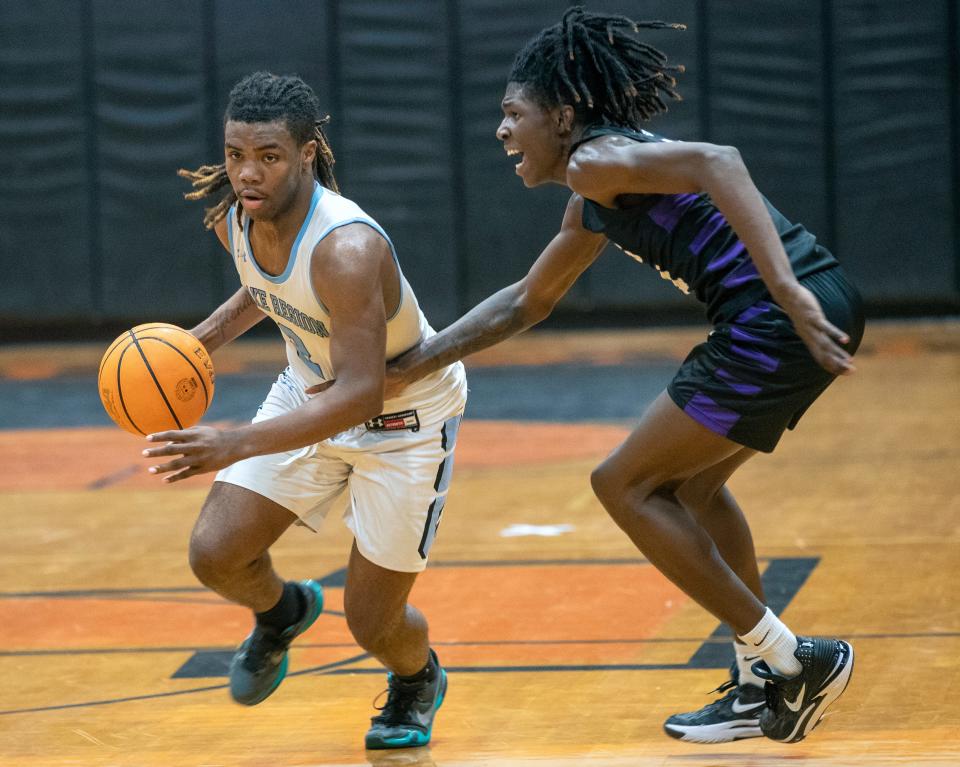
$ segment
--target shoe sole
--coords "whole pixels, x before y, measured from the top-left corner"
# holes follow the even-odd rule
[[[806,714],[799,719],[797,728],[786,738],[777,740],[787,743],[794,743],[803,739],[815,728],[819,725],[828,706],[838,699],[846,689],[851,677],[854,664],[854,652],[852,647],[849,643],[838,640],[846,647],[848,655],[847,662],[825,689],[818,703]]]
[[[235,702],[247,706],[253,706],[262,702],[275,692],[286,676],[289,668],[289,654],[285,651],[283,659],[279,666],[277,675],[271,686],[260,695],[254,698],[239,699],[231,686],[231,696]],[[302,634],[312,626],[322,612],[324,601],[322,587],[315,581],[309,580],[300,583],[314,595],[314,607],[299,631],[290,640]]]
[[[433,719],[426,733],[422,733],[416,730],[411,730],[406,737],[372,742],[365,740],[365,748],[372,751],[419,747],[429,744],[432,736]],[[440,692],[434,706],[434,717],[444,701],[447,688],[447,674],[441,667],[441,680]]]
[[[706,744],[721,743],[759,737],[763,735],[760,729],[758,720],[743,720],[737,723],[728,722],[710,725],[691,726],[664,724],[663,728],[666,734],[681,741]]]

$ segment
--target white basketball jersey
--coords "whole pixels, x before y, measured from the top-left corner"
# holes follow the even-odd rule
[[[242,284],[246,287],[257,306],[275,322],[285,338],[290,372],[305,387],[337,378],[330,354],[331,324],[329,314],[314,291],[311,276],[311,260],[315,246],[333,230],[349,224],[360,223],[371,227],[383,236],[393,252],[401,287],[399,307],[387,321],[385,361],[395,358],[435,332],[428,324],[409,285],[403,275],[393,245],[382,228],[355,203],[315,182],[310,207],[293,246],[284,273],[275,276],[265,273],[254,259],[249,237],[250,220],[245,216],[238,220],[236,205],[231,208],[229,216],[229,244]],[[384,404],[384,412],[442,405],[454,391],[466,386],[461,363],[456,363],[410,385],[400,396]]]

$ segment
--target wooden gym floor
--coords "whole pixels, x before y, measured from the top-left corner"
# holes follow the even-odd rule
[[[275,548],[276,564],[287,578],[323,578],[330,608],[293,647],[290,675],[269,701],[248,710],[230,702],[224,664],[249,628],[250,616],[199,587],[186,563],[186,541],[210,477],[167,488],[146,474],[139,441],[107,423],[97,400],[94,374],[103,345],[0,347],[0,766],[5,767],[304,767],[316,765],[549,765],[714,766],[960,765],[960,322],[871,324],[857,361],[859,372],[833,386],[775,452],[750,461],[730,483],[751,520],[771,601],[796,632],[847,637],[856,645],[857,667],[850,687],[815,734],[792,747],[760,739],[714,746],[684,744],[663,736],[660,723],[671,713],[700,707],[725,677],[730,642],[713,620],[643,561],[589,492],[588,471],[620,438],[703,330],[529,334],[471,360],[472,399],[459,444],[454,481],[430,567],[415,587],[414,599],[431,621],[433,643],[449,672],[450,688],[429,749],[365,754],[361,741],[384,675],[351,641],[340,610],[348,534],[336,518],[317,534],[294,527]],[[212,420],[243,421],[279,366],[280,342],[238,344],[215,359],[220,377]]]

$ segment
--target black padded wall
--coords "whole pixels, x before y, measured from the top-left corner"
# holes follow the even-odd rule
[[[449,4],[441,0],[379,1],[341,4],[339,16],[339,47],[342,126],[334,148],[345,167],[343,193],[355,200],[386,229],[395,246],[406,277],[414,287],[424,311],[434,326],[450,319],[457,311],[457,254],[455,236],[452,133],[449,109]]]
[[[952,162],[960,148],[951,144],[951,88],[949,66],[949,9],[946,0],[904,4],[862,0],[835,0],[833,5],[836,148],[836,187],[837,251],[866,295],[873,300],[895,302],[928,297],[945,299],[954,294],[957,245],[954,239]]]
[[[113,0],[93,0],[93,28],[94,128],[97,137],[96,182],[99,189],[99,233],[103,311],[150,321],[204,312],[214,299],[207,266],[207,249],[198,235],[197,224],[185,213],[181,195],[185,184],[174,174],[177,168],[189,165],[204,147],[204,42],[199,3],[188,0],[169,2],[126,2],[126,13],[117,13]]]
[[[758,188],[790,220],[803,224],[829,246],[833,246],[831,208],[827,180],[830,155],[829,122],[826,99],[828,81],[824,66],[824,32],[819,2],[798,3],[791,0],[744,0],[734,3],[707,3],[706,20],[709,38],[711,141],[737,146]]]
[[[953,170],[952,179],[953,217],[954,290],[960,294],[960,150],[960,77],[960,0],[954,0],[953,4],[948,2],[948,28],[952,35],[948,41],[949,65],[948,87],[952,109],[950,137],[950,145],[953,149],[951,166]]]
[[[253,0],[0,2],[0,238],[0,330],[33,324],[87,326],[157,319],[193,322],[237,288],[235,271],[213,236],[201,229],[202,204],[184,202],[177,170],[222,158],[222,116],[231,84],[254,69],[301,73],[333,116],[330,130],[342,189],[381,222],[396,244],[403,267],[434,326],[444,326],[491,292],[521,277],[558,228],[569,193],[558,187],[525,190],[495,136],[504,86],[515,52],[539,28],[556,22],[568,3],[543,0],[291,0],[279,4]],[[688,68],[679,85],[684,98],[650,128],[674,138],[737,145],[761,191],[790,218],[806,225],[845,262],[875,309],[960,306],[960,158],[960,0],[894,4],[873,0],[738,0],[587,0],[587,8],[687,23],[687,32],[649,31],[643,36]],[[585,274],[562,306],[570,312],[628,311],[649,321],[688,303],[673,287],[612,249]]]
[[[95,216],[88,163],[89,147],[85,101],[88,91],[84,67],[84,11],[78,3],[65,6],[56,0],[41,0],[31,3],[0,3],[0,175],[0,314],[27,317],[88,317],[98,309],[96,279],[98,273],[94,257],[91,223]]]

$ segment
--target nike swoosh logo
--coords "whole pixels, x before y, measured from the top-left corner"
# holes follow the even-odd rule
[[[753,710],[764,705],[764,701],[747,704],[741,704],[739,697],[732,702],[731,708],[733,712],[739,714]]]
[[[758,643],[753,643],[755,647],[757,647],[761,646],[768,636],[770,632],[770,630],[768,630],[764,635],[760,642]]]
[[[795,713],[799,711],[802,705],[805,689],[805,682],[796,697],[793,701],[789,701],[784,697],[784,702],[788,709]]]

